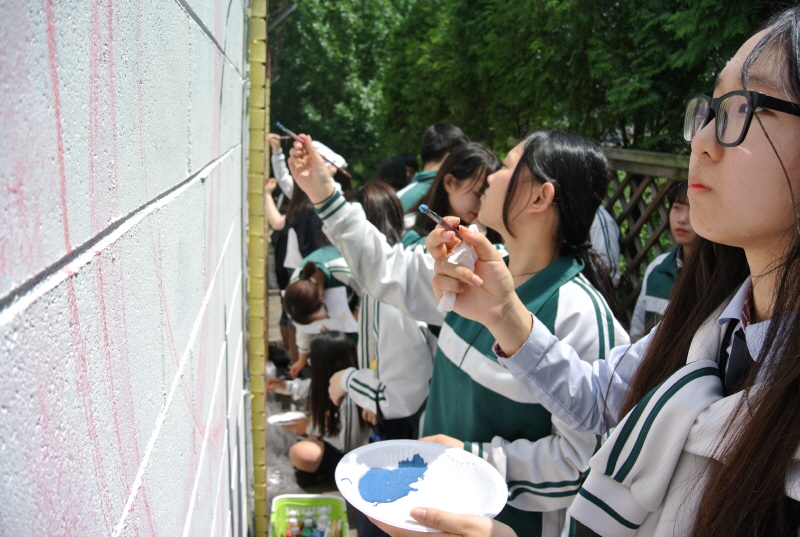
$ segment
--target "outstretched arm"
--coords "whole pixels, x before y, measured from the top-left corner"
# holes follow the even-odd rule
[[[264,187],[265,195],[264,212],[268,219],[271,228],[278,231],[284,229],[286,219],[285,215],[282,215],[275,204],[272,194],[277,186],[277,180],[273,178],[269,178],[265,183]]]
[[[333,244],[345,259],[354,278],[360,282],[363,291],[376,300],[395,307],[413,319],[435,325],[441,325],[445,316],[437,310],[438,304],[432,293],[430,282],[433,275],[433,258],[421,247],[406,248],[401,244],[390,245],[385,236],[368,221],[361,206],[356,203],[349,203],[330,186],[330,179],[321,157],[316,151],[307,136],[300,135],[304,142],[296,142],[289,163],[298,186],[305,191],[315,205],[317,213],[323,221],[323,230]]]
[[[280,145],[280,135],[269,133],[268,138],[269,144],[271,148],[271,161],[273,174],[276,178],[279,185],[285,196],[289,199],[292,197],[293,189],[293,181],[290,173],[287,167],[286,161]]]

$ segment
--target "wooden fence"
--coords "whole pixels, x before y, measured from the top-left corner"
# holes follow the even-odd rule
[[[604,204],[609,213],[615,217],[620,229],[622,276],[618,291],[621,309],[627,313],[627,319],[621,319],[624,323],[629,320],[641,287],[641,281],[646,265],[658,255],[671,249],[673,245],[669,235],[669,227],[667,193],[674,184],[687,179],[688,171],[688,156],[683,156],[635,150],[606,148],[605,152],[616,172],[612,176],[608,196]]]

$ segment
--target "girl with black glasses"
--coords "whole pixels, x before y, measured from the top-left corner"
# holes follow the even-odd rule
[[[688,193],[692,226],[700,238],[681,272],[662,322],[635,345],[615,349],[606,361],[587,365],[528,313],[511,290],[510,275],[492,249],[479,236],[461,231],[462,239],[477,248],[481,258],[474,271],[484,283],[475,286],[472,272],[442,262],[445,252],[456,242],[440,227],[427,238],[428,249],[438,257],[434,288],[459,292],[455,310],[486,325],[495,337],[500,359],[552,413],[577,430],[600,434],[615,426],[614,432],[590,462],[590,473],[570,510],[571,515],[602,535],[709,536],[797,535],[800,521],[800,316],[796,314],[800,300],[800,150],[800,6],[779,14],[742,46],[720,75],[712,98],[697,95],[688,100],[684,133],[691,146]],[[458,517],[428,509],[422,519],[454,533],[482,536],[503,528],[487,519]]]

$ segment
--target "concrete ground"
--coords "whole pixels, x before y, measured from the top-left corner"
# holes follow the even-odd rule
[[[271,346],[283,347],[283,343],[280,332],[279,323],[281,312],[281,302],[280,293],[274,275],[274,252],[270,246],[269,253],[268,266],[269,278],[268,282],[269,286],[268,297],[268,341]],[[342,496],[333,483],[325,483],[304,489],[308,494],[326,494]],[[351,527],[348,537],[357,537],[357,532],[355,529],[355,510],[348,502],[348,517]],[[283,398],[284,403],[287,407],[290,403],[290,398]]]

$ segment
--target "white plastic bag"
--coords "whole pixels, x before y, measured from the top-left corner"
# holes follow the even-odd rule
[[[463,242],[454,249],[448,260],[449,263],[466,267],[470,270],[474,270],[476,260],[478,256],[473,247]],[[443,312],[449,312],[453,310],[457,294],[451,291],[444,291],[441,299],[438,305],[438,311]],[[468,229],[473,232],[478,232],[479,228],[475,224],[471,224]]]

